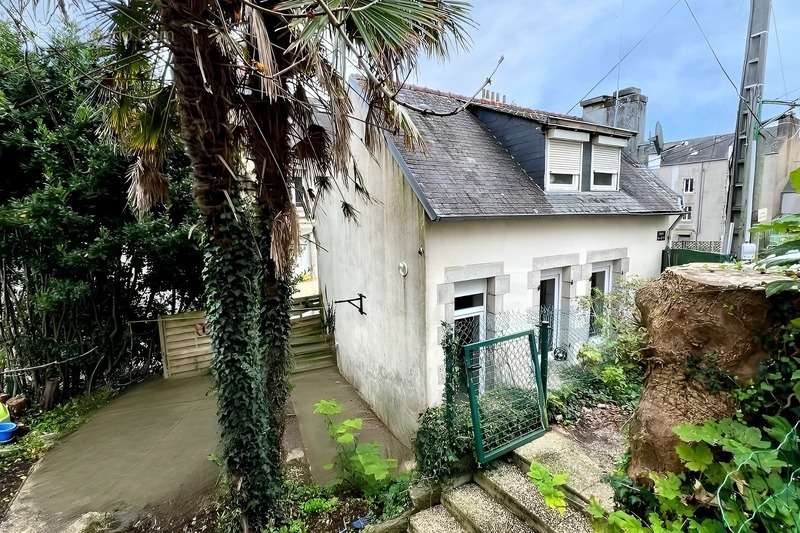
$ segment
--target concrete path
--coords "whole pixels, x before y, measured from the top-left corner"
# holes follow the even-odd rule
[[[194,508],[198,499],[211,493],[219,470],[207,457],[216,449],[219,439],[216,418],[216,400],[211,390],[211,379],[208,375],[190,378],[156,379],[133,387],[97,413],[74,433],[59,441],[33,470],[13,502],[6,519],[0,526],[1,533],[21,533],[66,531],[81,515],[91,512],[116,512],[123,516],[132,516],[144,510],[169,510],[171,514],[179,513],[184,506]]]
[[[343,407],[342,418],[363,418],[363,429],[360,435],[361,442],[377,442],[383,446],[389,457],[397,459],[399,465],[408,464],[413,458],[413,452],[394,436],[361,399],[356,391],[339,373],[335,366],[296,374],[291,377],[293,387],[291,396],[292,406],[301,434],[307,463],[314,481],[324,484],[335,478],[335,473],[324,469],[324,465],[332,462],[335,456],[335,445],[327,433],[322,417],[313,413],[314,404],[323,399],[336,399]]]

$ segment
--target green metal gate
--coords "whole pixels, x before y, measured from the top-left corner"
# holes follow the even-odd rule
[[[529,330],[465,345],[464,354],[476,456],[479,463],[484,464],[542,435],[547,430],[546,387],[547,357],[539,358],[540,353],[548,354],[548,324],[542,324],[540,338],[542,350],[537,347],[535,331]]]

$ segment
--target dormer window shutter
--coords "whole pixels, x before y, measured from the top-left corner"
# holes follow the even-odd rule
[[[577,190],[581,175],[582,161],[582,154],[583,148],[581,143],[569,140],[552,139],[551,137],[548,141],[548,189],[553,190]]]

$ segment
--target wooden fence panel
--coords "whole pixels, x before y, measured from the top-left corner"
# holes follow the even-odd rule
[[[210,338],[207,333],[204,314],[201,310],[173,315],[164,316],[159,319],[159,328],[164,374],[164,378],[177,377],[187,377],[205,372],[211,367],[212,351]]]

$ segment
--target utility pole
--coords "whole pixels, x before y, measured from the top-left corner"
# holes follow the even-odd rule
[[[745,56],[740,87],[740,94],[732,157],[730,164],[728,198],[726,211],[725,246],[726,253],[732,252],[741,258],[742,252],[753,248],[750,244],[750,231],[752,224],[757,162],[756,157],[760,118],[766,67],[768,35],[771,7],[771,0],[751,0]]]

